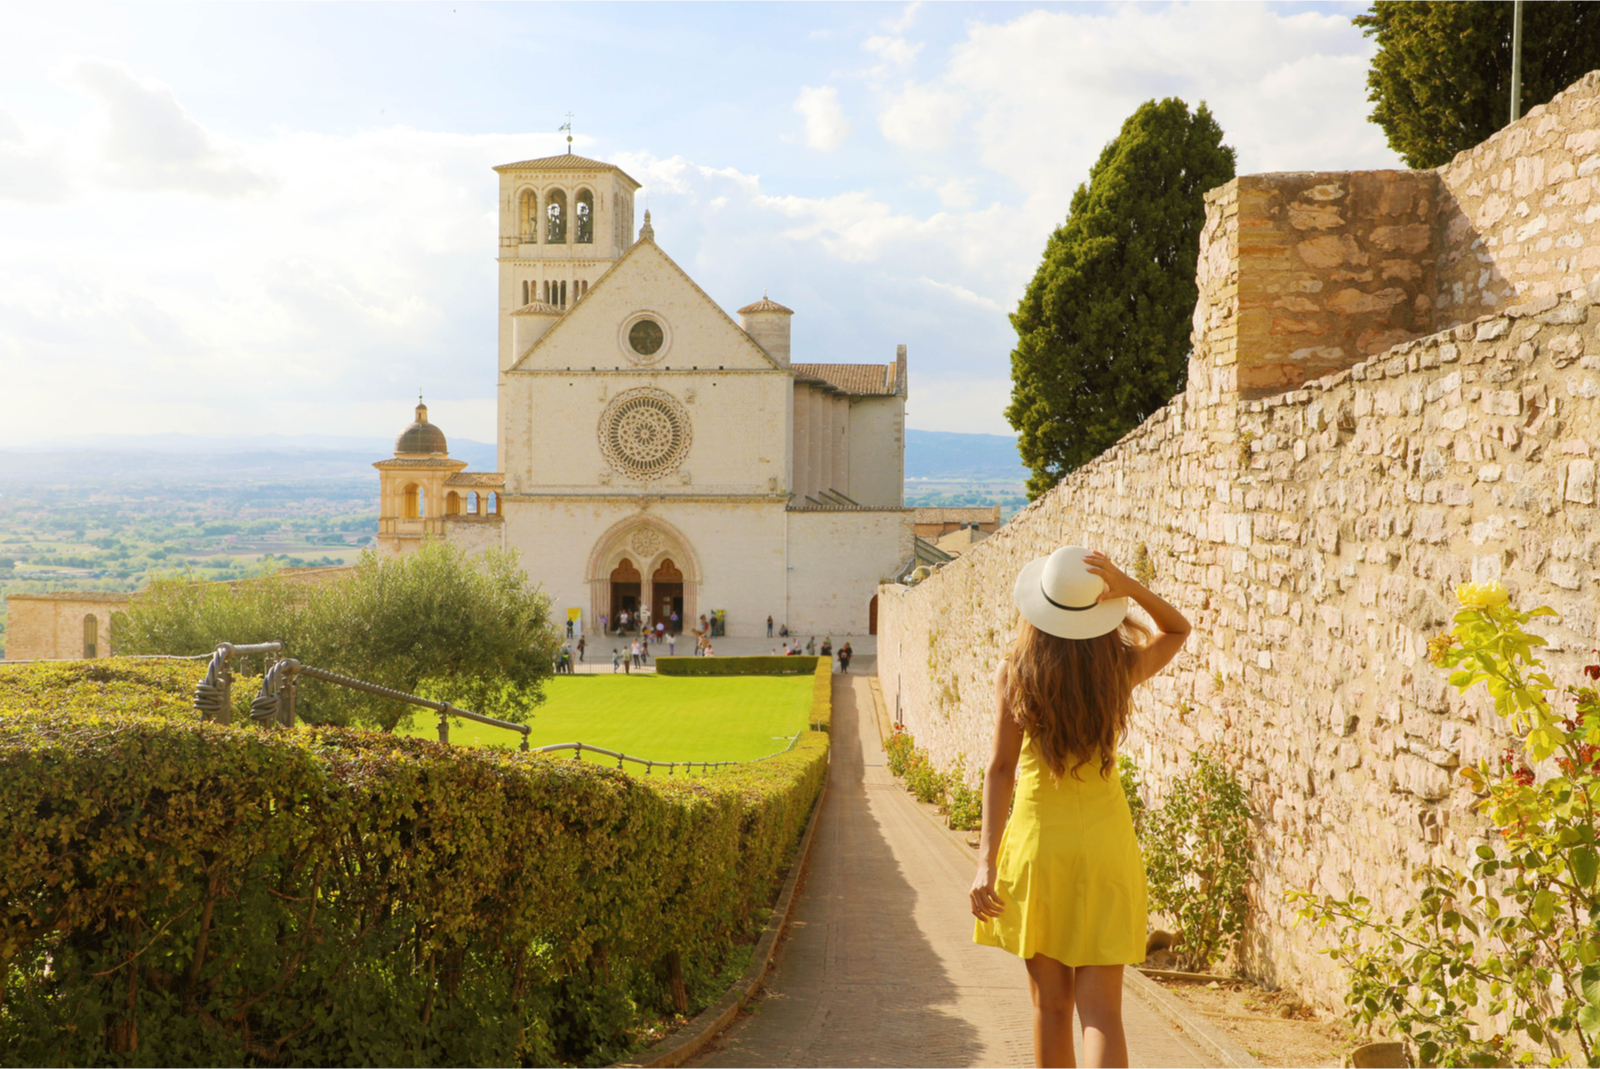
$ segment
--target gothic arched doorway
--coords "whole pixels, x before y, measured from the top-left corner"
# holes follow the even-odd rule
[[[652,576],[652,620],[665,622],[675,633],[680,631],[685,609],[683,594],[683,574],[675,565],[671,558],[664,558]]]
[[[879,598],[876,593],[869,601],[869,625],[868,634],[875,636],[878,632],[878,612]]]
[[[652,622],[665,621],[670,627],[672,612],[677,611],[683,631],[698,613],[698,588],[703,579],[699,559],[692,546],[675,527],[655,517],[637,515],[618,522],[597,539],[588,561],[587,576],[592,591],[589,617],[596,628],[603,613],[613,629],[625,603],[631,619],[643,612]]]
[[[631,628],[636,622],[642,594],[642,575],[628,558],[623,558],[610,574],[610,626],[617,627],[624,611],[628,614]]]

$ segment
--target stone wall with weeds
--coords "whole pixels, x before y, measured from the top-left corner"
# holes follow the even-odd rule
[[[1515,735],[1484,686],[1458,691],[1428,662],[1428,640],[1450,624],[1458,585],[1499,579],[1521,604],[1547,604],[1545,669],[1557,689],[1579,684],[1600,615],[1600,519],[1595,508],[1600,426],[1600,284],[1542,295],[1425,337],[1275,397],[1256,400],[1229,391],[1223,366],[1196,365],[1185,393],[983,541],[915,587],[881,587],[877,666],[886,702],[938,770],[961,769],[969,789],[986,763],[994,719],[993,678],[1016,627],[1011,588],[1022,565],[1067,543],[1101,549],[1186,613],[1195,631],[1174,664],[1138,691],[1126,752],[1142,770],[1142,798],[1155,810],[1216,744],[1247,794],[1252,849],[1240,964],[1251,977],[1330,1008],[1343,1004],[1346,982],[1285,892],[1364,896],[1381,915],[1399,917],[1414,900],[1411,872],[1475,855],[1495,834],[1458,769],[1497,761]]]

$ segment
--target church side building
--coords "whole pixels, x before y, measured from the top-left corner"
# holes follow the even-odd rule
[[[379,546],[394,553],[412,551],[427,537],[442,537],[471,550],[494,546],[520,550],[524,569],[551,594],[558,619],[575,610],[590,633],[623,611],[689,620],[723,610],[730,635],[764,635],[767,616],[803,635],[868,633],[878,579],[893,574],[912,554],[913,514],[903,502],[906,354],[901,345],[893,362],[858,364],[791,362],[791,310],[765,297],[739,310],[737,323],[656,244],[649,213],[632,241],[635,181],[614,165],[569,154],[500,166],[498,417],[498,473],[475,473],[449,458],[446,438],[419,403],[416,421],[399,436],[393,459],[377,462],[382,490]]]

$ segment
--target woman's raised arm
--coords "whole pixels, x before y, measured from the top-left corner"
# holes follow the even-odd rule
[[[1103,579],[1107,587],[1098,600],[1120,597],[1129,597],[1149,614],[1157,630],[1155,638],[1143,651],[1139,669],[1132,683],[1136,685],[1152,677],[1170,662],[1180,650],[1192,629],[1186,617],[1169,603],[1120,570],[1103,554],[1096,551],[1084,555],[1085,569]]]

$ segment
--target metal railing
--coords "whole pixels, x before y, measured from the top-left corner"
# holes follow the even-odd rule
[[[647,776],[657,767],[665,767],[669,776],[679,767],[683,767],[687,773],[697,768],[704,772],[709,769],[751,763],[742,761],[722,761],[714,762],[692,761],[666,761],[647,759],[580,742],[546,745],[531,751],[537,753],[550,753],[568,749],[575,750],[573,760],[581,760],[584,752],[601,754],[617,760],[617,768],[622,768],[625,761],[645,766]],[[789,738],[789,745],[782,750],[753,760],[758,761],[781,755],[793,749],[800,737],[799,733]]]
[[[439,714],[438,735],[440,743],[449,745],[449,720],[452,716],[521,733],[521,751],[529,751],[529,726],[496,719],[455,706],[303,664],[290,657],[273,662],[264,675],[260,693],[251,701],[250,718],[257,722],[271,722],[287,727],[294,725],[297,681],[301,675],[432,710]],[[220,644],[213,655],[205,677],[197,684],[194,705],[204,719],[226,724],[232,721],[231,687],[233,679],[230,663],[236,657],[257,654],[282,653],[281,641],[250,645]]]
[[[439,714],[438,737],[442,744],[449,745],[449,718],[454,717],[521,733],[520,751],[529,752],[530,727],[482,715],[462,708],[304,664],[290,657],[274,661],[264,674],[260,693],[251,700],[250,720],[290,727],[295,723],[296,684],[300,675],[435,711]],[[281,641],[246,645],[221,643],[213,654],[205,676],[197,685],[193,704],[203,719],[226,724],[232,722],[232,661],[240,656],[278,654],[284,649]],[[665,761],[643,758],[580,742],[546,745],[530,752],[551,753],[569,749],[574,751],[574,760],[581,760],[585,751],[616,759],[620,769],[628,761],[645,766],[646,775],[663,766],[671,777],[680,766],[687,772],[750,763],[739,761]],[[795,748],[801,733],[794,734],[784,749],[755,760],[766,760]],[[812,723],[813,731],[821,725]]]

